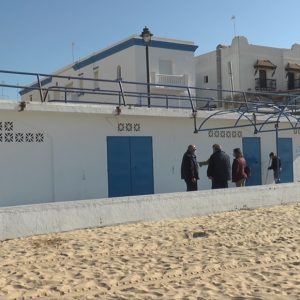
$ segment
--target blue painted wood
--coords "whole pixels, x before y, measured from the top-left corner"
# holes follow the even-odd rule
[[[108,196],[111,197],[135,195],[154,194],[153,165],[152,137],[107,137],[107,157],[108,179]]]
[[[280,182],[283,183],[293,182],[294,181],[293,174],[293,151],[292,138],[279,138],[278,141],[278,156],[281,160],[281,164],[282,170],[280,174]]]
[[[153,164],[152,141],[151,137],[130,137],[131,151],[131,169],[132,191],[132,195],[137,195],[152,194],[154,193],[153,170]]]
[[[127,196],[131,195],[131,178],[130,145],[130,141],[129,137],[107,137],[107,160],[108,182],[108,196],[111,197],[123,196]]]
[[[247,163],[251,169],[251,176],[246,182],[246,186],[262,185],[261,168],[261,149],[260,138],[258,137],[246,137],[242,139],[243,151],[244,156],[247,162]]]

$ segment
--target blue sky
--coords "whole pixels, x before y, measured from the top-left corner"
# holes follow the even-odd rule
[[[192,0],[88,0],[0,0],[0,69],[45,73],[50,73],[72,62],[72,43],[74,43],[74,56],[76,60],[108,46],[133,34],[140,34],[144,26],[148,26],[154,35],[164,37],[194,41],[199,47],[195,54],[200,54],[214,50],[218,44],[230,44],[234,35],[232,16],[236,17],[235,21],[236,35],[242,35],[248,38],[249,43],[274,47],[289,48],[295,43],[300,43],[300,38],[298,21],[300,8],[300,0]],[[11,78],[0,75],[0,81],[8,82]]]

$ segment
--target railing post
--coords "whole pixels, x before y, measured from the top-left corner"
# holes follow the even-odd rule
[[[167,94],[166,97],[166,108],[169,108],[169,99]]]
[[[193,104],[191,97],[191,95],[189,87],[187,87],[188,94],[191,106],[193,112],[195,112],[196,111]]]
[[[66,104],[67,102],[67,88],[65,86],[64,98]]]
[[[121,80],[118,81],[119,85],[121,94],[122,95],[123,105],[126,106],[125,97],[123,90],[122,84]]]
[[[43,102],[43,98],[42,89],[40,78],[39,79],[39,74],[35,75],[37,76],[38,86],[39,84],[39,90],[41,102]]]

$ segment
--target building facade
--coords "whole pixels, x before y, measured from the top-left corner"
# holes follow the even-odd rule
[[[269,153],[278,150],[283,166],[282,182],[300,181],[300,129],[280,131],[278,136],[271,132],[259,134],[246,122],[255,117],[255,122],[270,121],[270,111],[256,115],[245,114],[215,115],[209,121],[208,130],[202,131],[194,130],[216,111],[200,110],[195,112],[189,102],[185,102],[187,98],[197,96],[206,98],[210,95],[218,100],[234,99],[236,90],[245,91],[248,95],[255,92],[296,90],[300,72],[300,45],[295,45],[289,50],[250,45],[244,37],[236,37],[230,47],[218,46],[216,51],[195,57],[196,46],[192,42],[154,38],[149,49],[151,94],[147,94],[147,80],[145,56],[145,46],[140,36],[133,36],[91,55],[48,76],[22,90],[22,102],[6,101],[0,102],[0,137],[1,157],[0,206],[48,202],[185,191],[185,183],[180,177],[181,159],[189,144],[196,144],[198,151],[197,156],[199,161],[207,160],[212,152],[212,145],[218,142],[229,155],[237,147],[242,149],[253,172],[247,185],[257,185],[271,183],[273,179],[267,168],[269,164]],[[199,189],[210,189],[211,183],[206,175],[206,167],[201,167]],[[280,120],[280,129],[290,129],[291,121],[281,115]],[[246,127],[229,127],[238,120]],[[274,122],[267,125],[270,130],[274,129]],[[126,105],[121,101],[119,97],[126,97]],[[205,88],[220,89],[216,91],[205,90]],[[148,98],[151,102],[151,108],[147,107]]]
[[[233,148],[239,147],[243,150],[252,170],[250,185],[259,185],[273,182],[273,176],[267,169],[269,162],[269,153],[276,148],[275,133],[255,134],[252,127],[225,129],[217,129],[194,133],[194,121],[190,110],[151,108],[138,107],[134,108],[124,107],[117,113],[115,106],[108,105],[51,103],[29,102],[22,111],[18,111],[18,104],[13,101],[1,101],[0,106],[0,141],[1,155],[0,160],[1,188],[0,206],[86,199],[96,199],[109,197],[186,191],[186,186],[180,175],[181,159],[189,144],[195,144],[197,148],[197,157],[199,161],[207,160],[212,153],[212,145],[218,143],[222,145],[224,150],[231,156]],[[283,182],[300,181],[300,136],[299,131],[288,130],[279,133],[279,150],[284,171],[282,175]],[[211,118],[211,127],[225,127],[235,122],[237,115]],[[206,167],[200,167],[199,190],[211,189],[211,183],[206,174]],[[207,118],[208,112],[202,111],[197,114],[197,125]],[[280,124],[281,128],[288,126],[288,122],[283,119]],[[230,182],[230,188],[235,186]],[[248,123],[245,119],[242,123]]]
[[[114,91],[120,91],[120,82],[122,82],[122,87],[127,93],[127,103],[135,105],[144,105],[147,100],[147,81],[145,45],[143,40],[138,36],[135,35],[128,38],[61,69],[50,76],[41,80],[41,87],[49,90],[44,101],[92,102],[103,103],[117,103]],[[160,38],[153,38],[149,46],[149,66],[150,85],[151,94],[158,94],[162,95],[171,94],[179,97],[187,95],[186,86],[195,86],[194,52],[197,47],[193,42]],[[22,100],[27,101],[41,101],[39,91],[31,89],[21,90]],[[177,106],[180,105],[180,101],[174,101],[173,105]],[[130,82],[135,82],[144,83],[140,85],[127,83]],[[38,87],[37,82],[30,86]],[[153,103],[162,101],[153,99]],[[191,94],[196,94],[193,90]]]
[[[225,92],[210,92],[211,96],[221,99],[231,99],[232,95],[231,91],[242,91],[250,94],[253,92],[296,92],[300,87],[300,44],[295,44],[289,49],[275,48],[249,44],[247,39],[241,35],[233,39],[232,44],[228,46],[222,45],[218,45],[215,51],[200,55],[195,58],[196,78],[196,87],[228,90]],[[210,93],[204,90],[200,90],[197,95],[206,95]]]

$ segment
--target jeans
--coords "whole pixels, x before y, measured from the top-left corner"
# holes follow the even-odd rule
[[[273,171],[274,179],[276,184],[280,183],[280,170],[275,170]]]
[[[228,182],[227,180],[223,181],[216,181],[212,180],[212,189],[228,188]]]

